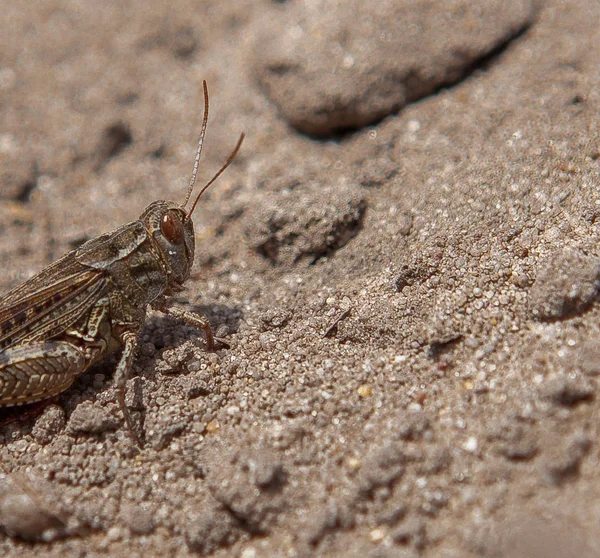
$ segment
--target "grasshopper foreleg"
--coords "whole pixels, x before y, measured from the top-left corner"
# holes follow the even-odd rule
[[[200,329],[204,332],[208,351],[213,352],[215,351],[215,341],[210,322],[204,317],[198,314],[175,307],[170,305],[168,300],[164,297],[161,297],[152,302],[152,307],[159,311],[174,317],[193,327]]]

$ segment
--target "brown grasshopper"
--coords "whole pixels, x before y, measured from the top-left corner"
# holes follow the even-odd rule
[[[137,220],[90,240],[77,249],[68,253],[33,277],[0,298],[0,407],[21,405],[47,399],[64,391],[97,360],[123,346],[123,350],[115,372],[115,384],[119,404],[131,433],[136,434],[131,417],[125,403],[125,386],[133,363],[138,335],[145,321],[148,306],[178,318],[188,324],[203,330],[209,351],[215,350],[215,342],[208,319],[171,306],[168,297],[182,291],[193,264],[195,248],[194,228],[191,217],[200,197],[231,163],[237,154],[244,138],[243,133],[227,161],[197,195],[189,211],[185,209],[193,192],[207,125],[209,104],[207,84],[203,82],[205,108],[201,131],[190,183],[183,204],[160,200],[148,205]]]

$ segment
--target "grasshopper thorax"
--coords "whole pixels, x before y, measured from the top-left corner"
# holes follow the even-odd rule
[[[194,230],[192,220],[181,206],[173,202],[160,200],[152,203],[144,210],[140,217],[158,251],[167,273],[168,285],[174,291],[188,279],[194,259],[195,245]]]

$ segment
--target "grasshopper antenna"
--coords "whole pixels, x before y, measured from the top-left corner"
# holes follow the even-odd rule
[[[209,98],[207,84],[206,80],[203,80],[204,102],[204,113],[200,135],[191,177],[186,196],[182,207],[185,208],[189,200],[195,184],[196,179],[205,135],[207,126],[209,107]]]
[[[204,112],[201,130],[191,177],[187,193],[182,206],[184,210],[188,203],[195,185],[201,154],[206,131],[209,111],[209,95],[206,80],[203,80],[204,104]],[[190,218],[201,196],[208,188],[225,170],[229,166],[236,156],[246,135],[242,133],[234,149],[228,158],[226,162],[206,185],[204,186],[196,197],[190,210],[184,218],[184,222]]]
[[[232,162],[235,158],[240,148],[245,137],[245,133],[242,133],[239,138],[237,143],[234,149],[229,156],[225,163],[219,170],[205,185],[200,191],[196,197],[190,210],[185,217],[184,222],[188,220],[191,216],[201,196],[208,188],[211,184],[215,182],[218,177],[223,173]]]

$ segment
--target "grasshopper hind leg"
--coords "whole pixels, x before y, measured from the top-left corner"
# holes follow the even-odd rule
[[[89,362],[82,350],[74,344],[64,341],[46,341],[6,349],[0,355],[0,407],[21,405],[35,402],[50,398],[69,388],[75,379],[89,366]]]

